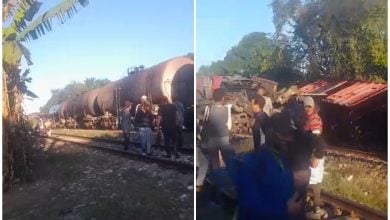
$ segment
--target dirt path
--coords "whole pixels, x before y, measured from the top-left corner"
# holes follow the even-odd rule
[[[34,149],[33,160],[34,179],[31,183],[15,184],[13,191],[3,194],[3,219],[10,219],[193,219],[193,174],[181,174],[176,171],[164,169],[154,164],[132,161],[128,159],[94,150],[73,146],[60,141],[46,141]]]

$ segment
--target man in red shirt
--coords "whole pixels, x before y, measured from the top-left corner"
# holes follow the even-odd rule
[[[313,98],[309,96],[307,96],[303,98],[304,106],[305,110],[305,114],[307,118],[307,120],[304,127],[304,130],[309,131],[310,131],[314,134],[319,135],[322,133],[322,121],[315,109],[315,106]]]

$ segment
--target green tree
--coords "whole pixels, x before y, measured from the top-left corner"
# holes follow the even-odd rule
[[[342,1],[332,0],[309,1],[287,0],[274,0],[271,5],[274,12],[274,23],[276,30],[277,40],[286,39],[294,57],[296,67],[301,69],[308,80],[327,77],[350,80],[351,79],[374,80],[378,79],[387,80],[387,1],[383,0],[346,0]]]
[[[61,89],[57,89],[51,90],[52,95],[51,96],[44,106],[40,107],[40,112],[43,113],[49,113],[49,109],[53,106],[63,102],[67,100],[74,100],[78,97],[89,91],[93,90],[93,89],[101,87],[109,83],[110,81],[111,80],[105,79],[86,78],[83,83],[73,81]]]
[[[23,115],[22,101],[24,95],[35,97],[35,95],[28,90],[26,83],[31,81],[31,78],[27,77],[29,71],[24,71],[21,76],[22,70],[20,69],[21,59],[24,58],[28,65],[32,65],[31,55],[29,51],[22,43],[32,39],[37,39],[47,32],[52,30],[52,23],[55,18],[62,23],[76,13],[78,5],[87,6],[88,0],[64,0],[56,6],[42,14],[41,16],[34,18],[42,3],[35,0],[3,0],[3,30],[2,35],[3,57],[2,61],[3,67],[3,165],[3,184],[5,190],[9,189],[13,178],[16,177],[23,179],[25,175],[27,166],[26,153],[26,145],[31,143],[28,136]]]
[[[107,79],[96,79],[92,77],[93,78],[86,78],[84,81],[85,86],[87,90],[87,91],[92,90],[96,88],[102,87],[103,86],[109,83],[111,81]]]
[[[266,76],[273,79],[277,77],[284,77],[284,79],[291,79],[290,75],[294,74],[293,65],[291,59],[292,57],[288,48],[282,47],[279,46],[278,41],[276,41],[270,37],[266,33],[254,32],[243,37],[240,41],[237,46],[232,47],[226,54],[223,61],[221,60],[214,62],[209,66],[201,66],[198,71],[198,74],[203,75],[210,75],[214,74],[225,75],[234,75],[236,74],[244,76]],[[281,73],[278,71],[284,71]]]

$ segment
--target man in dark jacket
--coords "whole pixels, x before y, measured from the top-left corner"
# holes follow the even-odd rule
[[[176,141],[177,134],[176,115],[176,109],[175,105],[168,102],[168,98],[164,97],[162,101],[162,104],[159,109],[158,114],[157,128],[161,127],[164,137],[164,145],[166,149],[167,155],[166,153],[166,157],[170,158],[172,153],[172,148],[175,157],[178,158],[179,156],[177,152]]]
[[[303,207],[305,196],[300,190],[303,187],[296,183],[295,172],[294,168],[297,167],[297,161],[305,161],[301,158],[297,160],[292,149],[296,145],[295,140],[307,140],[301,134],[290,127],[290,121],[277,113],[268,120],[266,128],[267,140],[265,146],[259,150],[245,155],[244,159],[237,172],[235,178],[239,210],[239,219],[247,220],[268,219],[277,220],[300,219],[303,213]],[[300,182],[308,184],[309,175],[300,176]],[[303,155],[310,155],[311,149],[305,147],[307,152]],[[310,161],[308,156],[307,161]]]
[[[252,104],[252,110],[254,113],[253,117],[254,119],[252,129],[253,140],[254,144],[254,148],[255,150],[259,150],[261,146],[265,144],[265,136],[264,127],[265,123],[268,118],[268,116],[263,110],[263,108],[265,104],[265,99],[261,96],[256,96]]]

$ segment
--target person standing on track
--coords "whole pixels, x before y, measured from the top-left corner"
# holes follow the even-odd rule
[[[126,152],[129,148],[130,142],[131,122],[131,114],[132,104],[129,100],[125,100],[125,106],[123,106],[120,110],[122,116],[121,127],[123,132],[124,140],[124,149]]]
[[[215,169],[219,168],[219,151],[221,151],[222,157],[225,163],[228,164],[230,160],[234,157],[235,153],[234,148],[230,145],[229,140],[229,128],[231,128],[231,123],[229,106],[224,105],[223,101],[225,94],[224,90],[220,89],[216,89],[213,93],[213,97],[214,103],[210,106],[206,106],[203,123],[204,134],[207,134],[207,141],[206,146],[209,156],[211,164],[211,168]]]
[[[315,211],[318,211],[320,206],[320,198],[321,184],[323,179],[324,169],[324,163],[325,159],[324,157],[325,153],[323,148],[321,147],[317,147],[314,151],[310,162],[311,162],[310,168],[311,172],[309,187],[313,192],[314,201],[314,205]]]
[[[176,111],[176,138],[177,146],[178,148],[182,148],[183,143],[183,139],[182,134],[184,123],[184,107],[182,103],[177,99],[174,99],[173,104],[175,105]]]
[[[148,102],[144,102],[140,107],[140,110],[136,113],[135,120],[136,125],[139,127],[141,140],[141,146],[143,150],[142,154],[144,155],[146,154],[150,156],[151,154],[151,136],[152,132],[151,129],[153,126],[153,116],[150,110],[150,106]]]
[[[161,124],[161,127],[164,138],[164,145],[166,149],[166,157],[170,159],[172,152],[172,148],[175,157],[178,158],[176,139],[177,133],[176,128],[177,130],[176,119],[176,108],[174,104],[169,103],[168,98],[164,97],[162,101],[162,104],[159,109],[158,112],[157,128],[159,129]]]

